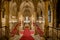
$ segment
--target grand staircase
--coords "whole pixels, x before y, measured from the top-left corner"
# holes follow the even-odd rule
[[[14,28],[11,33],[12,35],[11,40],[24,40],[26,38],[28,38],[26,40],[40,40],[40,37],[43,36],[44,33],[39,27],[36,23],[33,23],[35,27],[37,32],[38,32],[39,35],[34,35],[34,37],[25,37],[26,36],[21,37],[18,35],[16,35],[17,31],[17,27],[21,24],[19,23],[17,23],[17,24]]]

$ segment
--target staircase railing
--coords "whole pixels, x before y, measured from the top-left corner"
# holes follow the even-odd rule
[[[12,31],[11,30],[11,35],[14,36],[17,32],[17,30],[18,32],[17,27],[21,25],[21,23],[19,21],[14,27]]]
[[[45,39],[50,40],[48,39],[53,40],[60,40],[60,37],[57,36],[59,35],[58,31],[60,31],[60,28],[56,28],[48,26],[48,28],[52,28],[52,34],[54,34],[53,31],[56,30],[57,35],[55,35],[56,37],[56,39],[53,35],[51,36],[47,36],[49,37],[44,36]]]

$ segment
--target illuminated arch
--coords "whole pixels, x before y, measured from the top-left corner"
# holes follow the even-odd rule
[[[23,1],[20,6],[20,11],[23,15],[23,11],[24,12],[27,10],[31,12],[29,13],[31,16],[32,12],[34,15],[34,9],[35,11],[33,3],[31,1],[25,2],[27,1]],[[19,12],[19,14],[20,14],[20,13]]]
[[[28,6],[32,9],[30,10],[34,10],[34,6],[32,2],[28,1],[28,2],[25,1],[21,3],[23,4],[20,5],[20,11],[24,9],[22,8],[25,8],[25,6]]]
[[[33,15],[35,20],[35,14],[36,14],[35,11],[34,11],[35,9],[34,9],[34,6],[33,3],[31,1],[26,2],[26,1],[23,1],[20,6],[19,17],[21,14],[23,17],[26,17],[24,16],[25,15],[25,12],[29,12],[26,14],[27,16],[29,16],[31,21],[31,17]],[[31,26],[32,29],[35,28]],[[28,13],[29,15],[27,15]],[[30,15],[30,16],[29,15]],[[24,18],[23,19],[24,19]]]
[[[43,17],[44,15],[44,13],[45,5],[43,1],[42,2],[38,2],[37,7],[37,12],[40,16],[41,12],[42,12]]]

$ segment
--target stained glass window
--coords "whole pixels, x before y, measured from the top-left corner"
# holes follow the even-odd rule
[[[48,21],[51,22],[51,10],[49,5],[48,8]]]

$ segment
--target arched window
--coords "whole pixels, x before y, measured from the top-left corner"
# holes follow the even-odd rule
[[[4,14],[5,14],[4,11],[5,13],[5,9],[3,7],[2,10],[2,16],[4,19]]]
[[[48,21],[51,22],[51,9],[49,4],[48,9]]]

